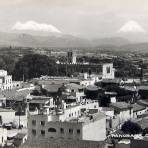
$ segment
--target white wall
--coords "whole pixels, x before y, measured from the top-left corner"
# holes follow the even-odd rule
[[[103,118],[94,122],[88,123],[90,124],[85,124],[82,129],[83,130],[82,134],[83,132],[82,139],[85,140],[100,141],[107,139],[106,138],[106,118]]]
[[[104,79],[114,79],[115,78],[114,74],[115,70],[113,67],[113,64],[111,63],[109,64],[103,64],[102,77]],[[109,69],[109,73],[108,71]]]
[[[1,128],[0,129],[0,145],[4,146],[4,145],[7,140],[7,129]]]
[[[15,111],[10,112],[8,111],[3,112],[5,111],[1,112],[0,111],[0,115],[2,118],[2,122],[5,123],[13,122],[15,118]]]

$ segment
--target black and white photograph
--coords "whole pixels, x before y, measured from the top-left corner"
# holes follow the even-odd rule
[[[148,0],[0,0],[0,148],[148,148]]]

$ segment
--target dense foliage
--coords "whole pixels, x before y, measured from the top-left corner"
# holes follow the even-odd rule
[[[124,133],[129,134],[138,134],[142,132],[142,128],[141,128],[139,124],[138,126],[138,124],[133,122],[129,120],[127,121],[122,125],[121,129]]]
[[[0,55],[0,69],[2,69],[7,70],[10,75],[13,71],[15,66],[16,58],[15,57],[11,55],[12,56],[8,55]]]
[[[56,67],[55,62],[54,60],[49,58],[49,57],[45,55],[33,54],[29,54],[31,55],[26,55],[21,58],[16,62],[15,67],[13,73],[13,77],[17,80],[23,80],[23,79],[25,80],[37,77],[40,77],[42,75],[50,75],[48,76],[56,75],[55,68],[56,70],[55,65]]]
[[[100,93],[99,98],[99,106],[102,107],[109,107],[109,105],[111,102],[110,98],[107,96],[103,94],[101,95]]]

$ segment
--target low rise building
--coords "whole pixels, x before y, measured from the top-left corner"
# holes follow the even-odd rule
[[[2,146],[2,147],[6,144],[7,138],[7,129],[3,128],[0,128],[0,146]]]
[[[111,103],[110,106],[111,107],[114,109],[114,116],[119,118],[119,124],[121,124],[126,121],[130,119],[131,118],[133,118],[133,109],[131,105],[127,103],[123,102],[117,102],[115,103]]]
[[[14,121],[15,117],[15,111],[11,109],[0,108],[0,120],[1,124],[12,122]]]
[[[103,69],[102,74],[102,78],[105,79],[114,79],[115,77],[115,69],[113,68],[113,64],[111,63],[107,64],[103,64],[103,66],[102,71]]]
[[[7,71],[4,70],[0,70],[0,89],[3,90],[11,90],[12,88],[12,76],[7,74]]]
[[[68,106],[64,109],[60,108],[57,107],[55,110],[50,112],[51,113],[39,112],[38,114],[34,115],[28,115],[28,137],[30,140],[43,139],[45,138],[56,139],[58,138],[63,139],[83,140],[100,141],[105,140],[106,136],[106,116],[102,113],[97,110],[93,111],[91,109],[94,109],[92,105],[90,109],[87,102],[86,107],[84,106],[86,105],[80,106],[82,105],[78,104],[72,106]],[[81,108],[82,109],[84,110],[82,112]]]
[[[136,103],[132,105],[133,109],[133,116],[134,118],[138,118],[142,117],[143,114],[147,112],[147,110],[145,106],[140,105]]]

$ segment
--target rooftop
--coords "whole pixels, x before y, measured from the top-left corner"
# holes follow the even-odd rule
[[[146,118],[144,118],[136,122],[144,129],[145,128],[148,128],[148,119]]]
[[[66,87],[70,89],[78,90],[79,89],[83,89],[84,87],[80,85],[73,83],[69,83],[71,84],[67,84]]]
[[[21,100],[25,99],[30,92],[30,90],[28,89],[24,89],[26,90],[20,90],[22,91],[15,90],[3,91],[2,93],[7,99],[16,100]]]
[[[21,148],[101,148],[103,144],[103,142],[86,141],[82,140],[66,140],[61,138],[59,139],[47,139],[41,140],[31,141],[27,141],[23,146],[22,144]]]
[[[5,108],[0,108],[0,112],[16,112],[14,110]]]
[[[52,83],[54,84],[45,84],[43,88],[47,90],[48,92],[52,93],[56,93],[60,90],[58,89],[63,85],[61,84],[56,84]]]
[[[100,110],[105,111],[113,111],[113,108],[109,107],[102,107],[102,109]]]
[[[148,106],[148,99],[144,99],[146,100],[138,100],[137,103],[143,106]]]
[[[96,112],[98,113],[89,114],[85,116],[83,116],[77,121],[80,122],[86,123],[86,124],[91,122],[92,120],[93,122],[101,119],[106,118],[105,114],[101,112]]]
[[[115,109],[122,110],[126,110],[130,109],[130,104],[123,102],[115,102],[117,103],[112,103],[109,105]]]
[[[49,102],[49,99],[45,99],[39,98],[41,99],[34,99],[29,102],[29,103],[40,104],[44,104]]]
[[[118,84],[122,81],[120,79],[104,79],[103,78],[102,83],[116,83]]]
[[[100,89],[100,88],[95,85],[89,85],[89,87],[88,85],[86,89],[92,91],[96,91]]]
[[[134,112],[144,110],[146,108],[143,106],[138,104],[134,104],[132,105],[133,109]]]

